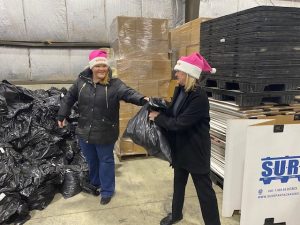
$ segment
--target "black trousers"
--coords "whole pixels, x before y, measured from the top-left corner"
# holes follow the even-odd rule
[[[209,174],[199,174],[191,173],[194,185],[195,186],[200,205],[201,210],[203,219],[204,219],[205,225],[220,225],[220,221],[216,195],[212,187],[212,183]],[[174,219],[178,218],[182,215],[182,211],[184,202],[185,190],[189,174],[187,170],[180,168],[174,168],[174,189],[172,205],[172,215]]]

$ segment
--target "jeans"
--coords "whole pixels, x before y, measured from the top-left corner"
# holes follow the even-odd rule
[[[114,144],[102,145],[94,144],[90,144],[79,138],[79,144],[82,152],[85,157],[88,164],[89,169],[89,173],[90,183],[95,186],[100,188],[100,193],[102,197],[110,197],[114,194],[115,190],[115,167],[113,151],[114,147]]]

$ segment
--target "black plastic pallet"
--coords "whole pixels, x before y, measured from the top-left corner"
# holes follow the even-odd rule
[[[233,77],[238,78],[242,77],[253,78],[299,78],[300,74],[299,72],[293,72],[282,70],[278,71],[274,71],[270,70],[271,71],[251,70],[237,70],[219,67],[214,67],[218,69],[217,70],[216,75],[221,76]]]
[[[262,42],[297,42],[299,41],[300,33],[286,32],[279,33],[269,31],[271,32],[257,32],[247,33],[239,35],[225,34],[214,34],[208,35],[210,34],[201,33],[200,42],[202,45],[201,41],[202,43],[207,45],[210,44],[222,43],[239,44],[243,44],[257,42],[255,43]],[[206,40],[210,42],[208,44]]]
[[[230,42],[230,40],[224,39],[223,41],[223,37],[219,37],[215,39],[210,38],[207,40],[201,40],[201,44],[203,48],[214,49],[219,48],[223,50],[232,51],[234,52],[239,51],[263,52],[269,51],[280,52],[285,52],[289,51],[294,52],[299,52],[300,50],[300,45],[299,41],[287,42],[288,41],[272,42],[255,42],[253,39],[251,42],[245,43],[239,43],[238,41],[234,41]]]
[[[230,64],[229,63],[225,63],[221,61],[216,61],[212,60],[209,62],[213,63],[214,67],[219,68],[228,69],[236,71],[242,71],[246,70],[257,71],[273,71],[277,73],[299,73],[300,75],[300,65],[286,65],[282,64],[276,65],[263,65],[252,63],[240,63],[242,62]]]
[[[225,57],[224,58],[220,57],[221,58],[215,57],[207,57],[206,59],[212,64],[220,66],[224,68],[228,67],[239,68],[241,69],[246,68],[253,68],[272,69],[276,69],[285,68],[289,69],[296,68],[300,68],[300,62],[299,60],[283,62],[278,60],[252,60],[254,61],[248,60],[250,61],[244,60],[231,58],[229,59]]]
[[[218,76],[208,76],[206,80],[203,82],[205,87],[215,87],[220,89],[229,90],[238,90],[245,93],[261,92],[270,91],[283,91],[296,90],[300,85],[300,77],[295,79],[293,78],[255,78],[257,79],[249,78],[237,78]]]
[[[274,51],[266,52],[250,52],[248,51],[247,53],[241,52],[224,52],[221,54],[217,52],[203,48],[205,49],[201,49],[201,53],[207,57],[207,58],[210,57],[216,61],[220,61],[218,60],[229,62],[250,62],[248,63],[255,62],[259,62],[273,64],[271,63],[287,64],[291,65],[296,64],[300,61],[300,51],[295,53],[293,52],[272,52]]]
[[[273,27],[271,26],[280,27],[286,27],[286,29],[294,29],[291,27],[298,26],[299,26],[300,22],[299,23],[300,16],[287,18],[283,18],[278,16],[273,16],[267,17],[261,16],[258,18],[254,15],[252,15],[252,18],[247,17],[243,18],[234,18],[230,20],[224,20],[216,22],[213,22],[212,20],[205,22],[201,23],[201,33],[204,32],[223,30],[227,31],[230,30],[230,32],[234,32],[235,29],[242,29],[247,27],[247,28],[251,30],[254,28],[262,29],[265,27]]]
[[[214,99],[222,101],[230,101],[235,103],[236,105],[245,107],[248,106],[256,106],[260,105],[264,103],[270,103],[270,102],[278,104],[290,104],[294,102],[295,96],[300,95],[300,90],[286,91],[261,92],[251,93],[244,93],[239,91],[225,90],[216,88],[208,87],[203,87],[209,97],[211,97]]]
[[[241,25],[237,25],[230,27],[225,27],[223,26],[206,29],[202,28],[200,33],[205,35],[204,36],[222,35],[229,36],[233,35],[236,36],[242,36],[245,34],[256,32],[275,32],[277,33],[292,32],[295,34],[293,35],[299,34],[300,30],[300,24],[298,21],[297,24],[287,26],[285,25],[278,25],[278,22],[277,24],[272,26],[268,25],[269,26],[255,25],[247,25],[249,26]]]
[[[245,20],[250,20],[248,19],[254,18],[258,20],[266,20],[266,18],[273,18],[275,17],[279,19],[277,20],[284,20],[298,18],[299,16],[299,12],[300,12],[299,8],[289,7],[266,6],[259,6],[253,8],[241,11],[214,19],[206,21],[202,24],[206,25],[219,23],[223,24],[223,21],[227,22],[231,20],[237,19],[241,19],[245,18]]]

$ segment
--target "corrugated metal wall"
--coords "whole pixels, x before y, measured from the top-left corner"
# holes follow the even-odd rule
[[[88,53],[92,49],[104,46],[109,46],[109,35],[110,25],[113,19],[117,16],[151,17],[168,19],[170,28],[178,19],[176,18],[182,18],[182,0],[98,0],[25,0],[0,0],[0,80],[5,79],[12,81],[26,81],[45,82],[58,81],[65,82],[73,80],[83,69],[88,64]],[[42,46],[44,42],[61,45],[63,48],[57,47],[53,48]],[[85,43],[85,48],[78,47],[78,43]],[[35,45],[41,47],[29,47]],[[18,46],[22,43],[23,47]]]

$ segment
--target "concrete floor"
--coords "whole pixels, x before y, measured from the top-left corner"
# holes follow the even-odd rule
[[[154,158],[132,158],[119,161],[116,157],[116,194],[110,203],[105,206],[100,205],[99,198],[85,193],[81,193],[69,199],[64,199],[61,194],[57,194],[54,199],[47,208],[41,211],[36,210],[31,212],[32,218],[25,224],[32,225],[93,225],[115,225],[119,224],[126,225],[152,225],[159,224],[159,221],[170,211],[172,195],[172,182],[173,172],[167,162]],[[190,176],[186,190],[184,210],[184,219],[177,225],[204,225],[201,215],[198,201],[191,177]],[[230,218],[221,218],[222,225],[239,225],[240,215],[235,215]],[[218,200],[220,213],[222,202],[222,190],[218,186],[214,185]]]

